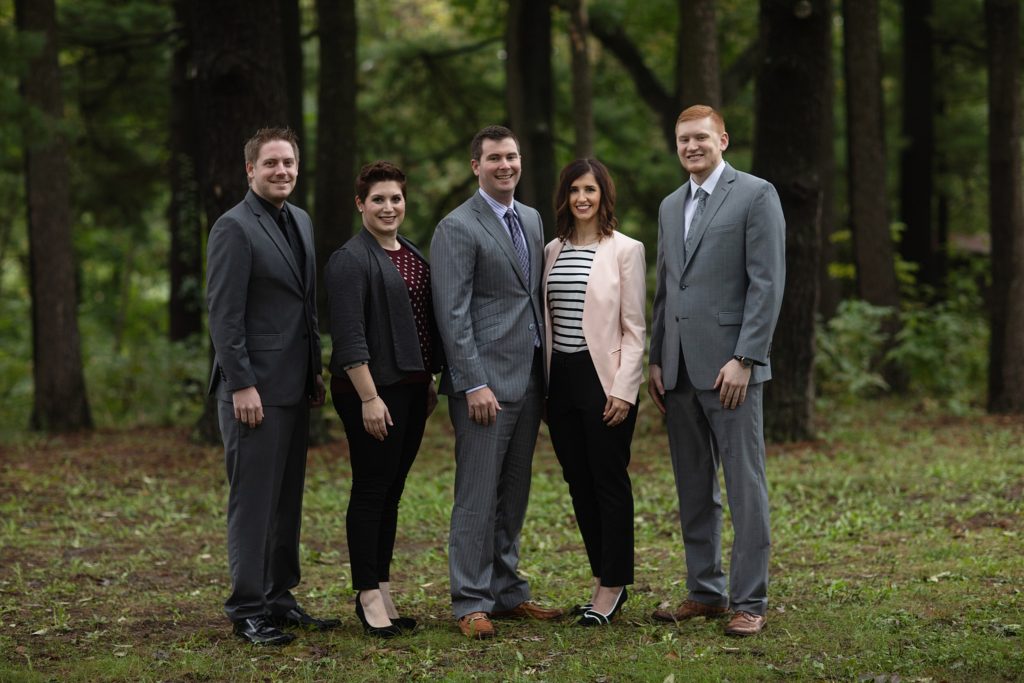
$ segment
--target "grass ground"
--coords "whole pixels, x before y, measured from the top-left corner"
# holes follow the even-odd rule
[[[306,634],[282,649],[255,649],[234,638],[219,608],[228,590],[223,523],[226,488],[220,450],[192,445],[183,429],[124,431],[55,438],[24,436],[0,452],[0,681],[369,681],[392,680],[643,681],[849,680],[854,681],[1024,681],[1024,423],[985,416],[965,419],[922,414],[910,405],[881,401],[850,409],[820,411],[820,440],[768,449],[774,538],[769,624],[764,635],[739,641],[721,635],[722,623],[697,620],[676,627],[651,624],[648,614],[663,599],[675,604],[685,596],[680,534],[665,435],[649,404],[642,407],[631,469],[634,484],[637,580],[621,617],[610,629],[579,629],[567,623],[499,623],[499,638],[490,642],[471,642],[459,635],[449,614],[446,548],[453,470],[451,425],[435,414],[403,499],[393,581],[398,606],[423,624],[414,634],[390,641],[364,638],[353,612],[343,525],[350,476],[345,440],[310,451],[302,548],[305,575],[297,596],[311,613],[342,616],[343,627],[327,634]],[[535,460],[532,497],[522,541],[522,568],[539,600],[567,607],[586,597],[589,573],[561,474],[543,428]]]

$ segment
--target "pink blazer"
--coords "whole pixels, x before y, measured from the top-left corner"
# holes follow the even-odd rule
[[[636,400],[643,375],[642,368],[645,342],[646,268],[644,247],[642,243],[617,231],[598,242],[586,289],[582,324],[586,342],[597,373],[605,393],[633,404]],[[552,329],[547,293],[549,273],[563,247],[563,242],[556,238],[546,245],[543,279],[547,369],[550,374]]]

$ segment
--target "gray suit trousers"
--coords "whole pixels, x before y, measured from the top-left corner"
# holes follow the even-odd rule
[[[494,425],[482,426],[469,419],[465,396],[449,397],[449,412],[455,432],[456,476],[449,545],[450,585],[454,616],[458,618],[475,611],[491,612],[510,609],[530,598],[529,585],[517,573],[520,537],[528,502],[533,454],[540,424],[543,401],[543,380],[539,363],[536,359],[525,395],[519,402],[502,402]]]
[[[763,430],[763,383],[749,385],[745,402],[733,411],[721,407],[718,390],[695,390],[684,367],[680,371],[676,388],[665,393],[667,424],[671,456],[679,500],[680,520],[684,542],[689,599],[705,603],[764,615],[767,608],[767,592],[770,545],[770,527]],[[722,508],[717,472],[720,463],[723,469],[734,534],[727,595],[721,554]]]
[[[220,427],[225,447],[225,462],[229,486],[227,518],[228,557],[233,589],[223,608],[232,621],[259,615],[282,615],[297,606],[291,591],[300,581],[299,542],[308,435],[309,406],[305,403],[289,407],[264,406],[264,422],[253,430],[234,418],[232,402],[218,401]]]

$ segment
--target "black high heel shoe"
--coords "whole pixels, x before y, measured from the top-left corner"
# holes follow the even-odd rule
[[[400,635],[402,632],[399,626],[393,623],[385,627],[375,627],[370,625],[366,619],[365,614],[360,598],[361,592],[357,592],[355,612],[362,624],[365,632],[368,635],[384,638],[391,638]]]
[[[398,617],[391,619],[393,625],[397,626],[402,632],[410,632],[414,630],[418,623],[416,619],[409,617]]]
[[[576,604],[568,611],[568,615],[573,617],[578,616],[582,616],[587,611],[593,608],[593,602],[587,602],[583,604]]]
[[[577,625],[585,627],[601,626],[608,625],[620,610],[628,598],[627,589],[623,586],[613,608],[609,614],[603,614],[591,608],[586,610],[577,622]]]

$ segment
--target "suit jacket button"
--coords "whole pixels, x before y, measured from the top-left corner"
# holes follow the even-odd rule
[[[535,325],[531,323],[529,326],[530,331],[531,330],[534,330]]]

